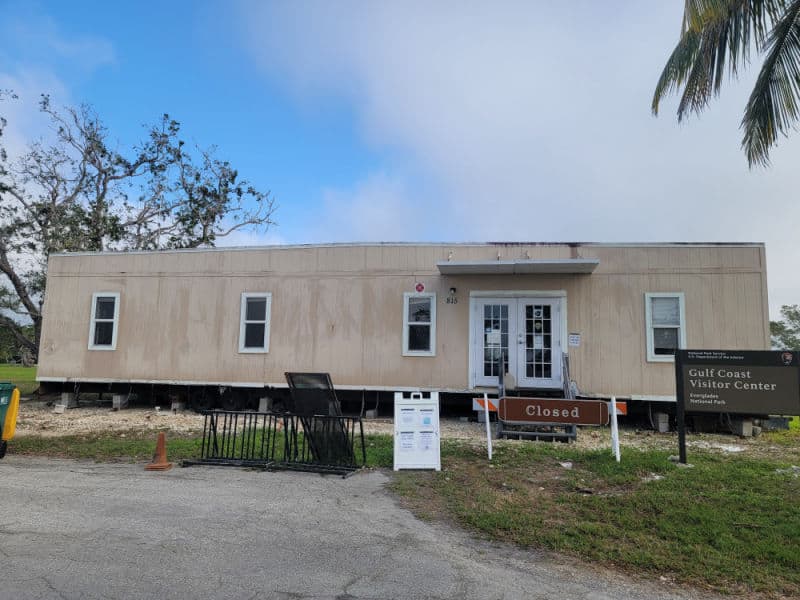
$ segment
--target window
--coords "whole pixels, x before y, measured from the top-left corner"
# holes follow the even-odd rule
[[[269,345],[271,293],[243,293],[241,297],[241,306],[239,352],[244,353],[268,353]]]
[[[119,293],[109,292],[93,293],[92,300],[89,340],[89,350],[115,350],[116,346],[119,314]]]
[[[684,293],[646,293],[645,298],[645,303],[647,347],[647,360],[651,362],[673,362],[676,349],[685,348],[686,341],[684,305]]]
[[[432,293],[404,293],[403,350],[403,356],[435,356],[436,295]]]

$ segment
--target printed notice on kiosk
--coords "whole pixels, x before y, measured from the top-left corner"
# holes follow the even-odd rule
[[[407,427],[415,425],[416,418],[417,412],[416,408],[402,408],[400,411],[400,424]]]
[[[401,451],[407,451],[414,450],[414,432],[399,432],[399,446]]]
[[[419,433],[419,449],[424,451],[428,451],[433,449],[435,441],[435,435],[433,431],[425,431]]]

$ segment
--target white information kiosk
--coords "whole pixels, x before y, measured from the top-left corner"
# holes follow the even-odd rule
[[[439,392],[396,392],[394,396],[394,470],[407,469],[429,469],[441,471],[439,417]]]

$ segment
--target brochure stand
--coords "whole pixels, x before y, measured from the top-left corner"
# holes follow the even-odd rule
[[[396,392],[394,396],[394,470],[407,469],[429,469],[441,471],[439,417],[439,392]]]

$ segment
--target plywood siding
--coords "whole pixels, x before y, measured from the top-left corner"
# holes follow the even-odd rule
[[[573,376],[582,392],[596,395],[674,395],[673,365],[646,361],[644,294],[648,292],[684,292],[689,348],[766,349],[769,344],[764,248],[760,245],[686,246],[526,245],[516,244],[319,246],[179,252],[53,256],[50,261],[39,371],[43,379],[281,384],[285,370],[330,371],[336,384],[382,388],[409,387],[465,391],[469,386],[469,292],[515,290],[566,291],[567,330],[582,335],[581,347],[569,348]],[[592,275],[441,276],[436,261],[494,260],[498,258],[599,258],[600,264]],[[434,357],[402,357],[403,294],[420,282],[437,295],[437,343]],[[268,354],[239,354],[238,350],[240,300],[242,292],[272,292],[270,345]],[[87,350],[92,293],[119,292],[120,318],[116,351]],[[458,304],[446,304],[449,287],[456,287]]]

